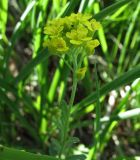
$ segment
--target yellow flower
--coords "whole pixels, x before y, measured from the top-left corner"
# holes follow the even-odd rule
[[[85,21],[84,24],[90,31],[95,31],[99,29],[100,29],[101,25],[101,24],[94,19],[90,20],[92,21]]]
[[[55,25],[51,26],[53,25],[47,25],[44,29],[44,33],[51,36],[58,36],[61,32],[63,30],[63,26],[57,25],[59,26],[53,26]]]
[[[66,45],[66,43],[63,38],[58,38],[56,39],[52,39],[53,46],[55,47],[57,51],[61,52],[65,52],[69,49]]]
[[[86,45],[87,54],[90,55],[94,53],[94,49],[100,44],[98,40],[96,39],[94,40],[88,41]]]
[[[53,50],[55,52],[66,52],[69,48],[66,46],[68,45],[71,47],[75,46],[73,45],[77,46],[84,47],[82,48],[90,53],[94,51],[95,42],[97,41],[92,40],[93,33],[101,26],[99,22],[98,23],[95,19],[91,19],[92,17],[91,15],[79,13],[75,14],[76,13],[72,13],[70,16],[62,18],[52,20],[47,23],[44,29],[44,33],[48,35],[47,36],[48,40],[44,42],[43,46],[45,46],[49,48],[49,50]]]
[[[70,40],[70,43],[74,44],[79,45],[83,42],[80,40],[79,39],[78,35],[77,30],[71,30],[71,32],[67,32],[66,34],[66,38],[67,36]]]
[[[50,40],[46,39],[48,40],[46,40],[43,42],[43,46],[44,48],[50,46]]]
[[[71,30],[71,32],[67,32],[66,34],[66,38],[67,36],[70,40],[70,43],[77,45],[79,45],[83,43],[83,41],[87,41],[92,39],[92,37],[87,37],[88,31],[83,25],[79,25],[76,30],[72,29],[74,30]]]
[[[43,46],[46,47],[48,47],[50,51],[55,52],[55,51],[58,52],[65,52],[69,49],[66,44],[65,40],[61,37],[56,37],[58,38],[55,38],[48,40],[45,42],[44,42]]]
[[[101,24],[94,19],[93,19],[89,22],[91,23],[91,27],[93,31],[100,29],[101,25]]]
[[[78,80],[82,80],[85,76],[85,75],[87,68],[88,67],[84,67],[79,69],[76,71],[77,78]]]
[[[84,23],[84,27],[85,26],[89,29],[87,30],[93,31],[91,24],[89,21],[85,21]]]
[[[60,18],[58,19],[54,19],[50,21],[49,20],[47,24],[49,25],[51,25],[54,26],[52,25],[59,26],[63,26],[64,22],[64,18]]]
[[[92,16],[88,14],[76,13],[78,14],[72,13],[69,18],[70,18],[70,20],[75,22],[76,21],[82,22],[90,19],[91,17],[92,19]]]

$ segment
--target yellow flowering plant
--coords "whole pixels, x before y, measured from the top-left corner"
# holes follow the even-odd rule
[[[49,52],[52,54],[54,54],[64,58],[63,54],[64,55],[68,56],[66,63],[69,66],[73,73],[73,82],[71,94],[69,102],[69,104],[67,104],[63,102],[62,107],[62,116],[59,125],[61,135],[60,142],[61,149],[58,152],[59,158],[61,159],[63,155],[68,156],[68,152],[69,152],[66,146],[69,141],[74,141],[74,140],[71,136],[70,139],[68,135],[69,127],[69,121],[71,109],[73,105],[77,86],[78,81],[84,78],[87,68],[88,67],[81,67],[85,56],[88,56],[94,53],[94,49],[100,44],[98,40],[94,39],[94,35],[95,31],[99,29],[101,24],[94,19],[93,20],[91,15],[79,13],[75,14],[76,13],[72,13],[70,16],[53,20],[48,22],[44,28],[44,33],[48,39],[44,40],[43,46],[48,48]]]
[[[77,13],[78,14],[73,13],[69,16],[65,16],[67,17],[52,20],[48,22],[44,28],[44,32],[47,36],[47,40],[44,41],[43,46],[48,48],[51,53],[54,54],[61,56],[66,54],[67,55],[68,55],[71,62],[76,62],[77,64],[83,60],[84,56],[86,56],[90,55],[94,53],[94,49],[100,44],[98,40],[93,38],[95,31],[99,29],[101,24],[94,19],[92,19],[92,16],[87,14]],[[80,64],[75,66],[79,67],[74,69],[75,70],[79,69],[81,67]]]

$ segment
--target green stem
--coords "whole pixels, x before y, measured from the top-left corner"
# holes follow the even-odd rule
[[[99,153],[100,145],[100,140],[101,136],[100,138],[101,123],[100,121],[101,117],[101,113],[100,98],[100,89],[98,77],[96,63],[95,64],[95,77],[96,81],[97,95],[97,99],[96,112],[95,127],[95,139],[94,139],[95,141],[93,158],[94,160],[96,156],[97,159],[100,159],[100,151]]]
[[[75,71],[73,73],[73,82],[71,95],[69,104],[70,110],[73,105],[76,92],[77,84],[77,79]]]
[[[69,110],[71,110],[71,108],[73,105],[76,92],[77,84],[78,80],[77,82],[76,70],[77,72],[77,66],[78,68],[77,63],[77,58],[76,54],[73,54],[73,77],[72,81],[73,79],[72,90],[71,95],[69,103]]]
[[[63,151],[65,147],[65,142],[67,141],[69,128],[69,124],[70,124],[69,120],[70,116],[70,112],[74,102],[76,92],[78,80],[77,79],[76,73],[77,69],[77,56],[76,58],[74,54],[73,57],[73,76],[72,80],[73,82],[72,86],[72,90],[69,103],[69,107],[67,119],[65,131],[62,144],[61,150],[59,154],[59,158],[60,160],[63,153]]]

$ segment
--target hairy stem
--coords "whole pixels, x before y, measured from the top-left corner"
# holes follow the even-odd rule
[[[61,159],[61,157],[65,148],[65,144],[67,140],[68,136],[69,127],[70,121],[69,123],[70,116],[70,112],[74,102],[76,92],[78,80],[77,79],[76,73],[77,69],[77,57],[73,56],[73,75],[72,80],[73,84],[72,85],[72,89],[70,99],[68,106],[69,106],[68,114],[66,123],[64,136],[63,138],[61,150],[59,154],[59,158]]]

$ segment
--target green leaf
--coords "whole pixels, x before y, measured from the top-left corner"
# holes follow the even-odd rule
[[[26,23],[26,19],[27,17],[30,13],[32,9],[36,4],[36,1],[34,0],[30,2],[21,16],[19,21],[17,23],[14,29],[13,33],[11,37],[11,40],[10,40],[12,44],[13,46],[17,40],[17,37],[21,35],[21,31],[22,25]]]
[[[35,67],[39,64],[47,59],[50,55],[47,51],[47,49],[43,49],[39,54],[26,65],[25,66],[21,71],[17,77],[13,80],[13,83],[17,84],[18,83],[23,80],[26,76],[28,76]]]
[[[36,131],[35,133],[35,129],[31,127],[27,120],[22,116],[19,110],[19,106],[17,106],[16,101],[12,101],[6,94],[4,90],[3,92],[3,89],[0,88],[0,93],[1,101],[5,103],[9,108],[11,111],[12,112],[15,114],[19,121],[22,126],[26,128],[29,134],[39,143],[40,141],[39,137],[40,138],[37,133]]]
[[[64,101],[62,101],[61,104],[61,113],[62,111],[61,115],[61,119],[63,124],[67,123],[65,122],[68,121],[69,112],[69,108],[66,102]]]
[[[79,138],[75,137],[69,137],[69,138],[66,143],[65,146],[67,148],[69,148],[73,146],[73,144],[75,144],[79,142],[80,141]]]
[[[117,2],[114,4],[104,9],[97,14],[93,16],[95,19],[100,20],[111,14],[117,10],[124,5],[128,4],[128,3],[133,1],[131,0],[122,0],[118,2]]]
[[[85,160],[86,158],[86,156],[84,155],[75,155],[67,157],[67,160]]]
[[[116,89],[122,86],[131,82],[140,77],[140,65],[139,65],[127,72],[122,75],[114,80],[108,83],[104,86],[100,88],[100,97],[110,92],[111,91]],[[92,93],[77,104],[74,107],[73,111],[77,111],[75,110],[80,109],[91,104],[96,101],[98,97],[97,92],[94,92]]]
[[[5,160],[57,160],[59,159],[50,156],[38,154],[31,153],[23,151],[16,149],[11,148],[3,146],[1,146],[0,149],[0,159]]]
[[[5,34],[6,29],[7,15],[8,11],[7,13],[8,5],[8,0],[0,0],[0,24],[1,22],[0,27],[0,34],[3,33],[1,34]]]
[[[71,0],[67,8],[63,14],[62,17],[65,17],[66,15],[70,15],[78,5],[80,1],[81,0]]]
[[[35,6],[36,2],[35,0],[34,0],[28,4],[25,10],[21,16],[19,21],[17,23],[15,27],[14,26],[14,30],[12,34],[10,39],[8,49],[7,47],[6,53],[4,59],[4,63],[5,61],[4,67],[6,67],[6,69],[8,68],[8,64],[10,56],[11,56],[12,50],[12,49],[19,38],[19,36],[20,38],[23,32],[23,28],[24,30],[26,25],[26,28],[28,24],[27,23],[27,17],[31,11],[34,6]],[[7,72],[6,70],[6,74],[7,74]],[[1,0],[3,1],[5,0]]]
[[[59,153],[61,150],[61,145],[59,141],[59,140],[52,138],[51,143],[50,150],[49,148],[51,155],[55,155]]]
[[[123,157],[120,156],[120,157],[113,158],[113,160],[140,160],[140,156],[136,156],[132,157],[133,156],[125,157],[127,156]]]

